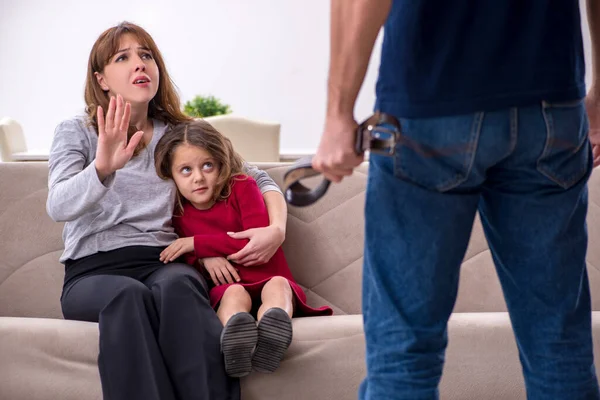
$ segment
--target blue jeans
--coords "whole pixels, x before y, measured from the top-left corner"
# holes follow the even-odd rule
[[[508,308],[519,352],[529,400],[600,400],[592,352],[590,295],[585,260],[587,241],[586,221],[587,205],[587,181],[592,169],[591,147],[588,138],[588,120],[582,100],[559,104],[542,103],[534,106],[448,117],[400,120],[405,141],[397,146],[394,157],[371,155],[366,204],[366,234],[363,282],[363,306],[367,351],[367,376],[360,388],[360,400],[437,400],[447,341],[447,323],[457,296],[460,266],[468,244],[475,215],[479,211]]]

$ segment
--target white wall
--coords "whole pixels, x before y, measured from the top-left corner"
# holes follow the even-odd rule
[[[83,110],[83,90],[89,52],[97,36],[105,29],[123,20],[128,20],[139,24],[149,31],[163,53],[168,69],[179,89],[183,102],[198,94],[213,94],[230,104],[235,113],[254,118],[279,121],[282,125],[281,151],[289,152],[315,149],[318,144],[324,118],[326,79],[328,64],[329,0],[171,0],[105,0],[101,2],[86,0],[0,0],[0,117],[10,116],[23,124],[29,149],[50,147],[55,125]],[[374,101],[374,86],[379,58],[377,49],[356,109],[358,119],[368,116]]]
[[[88,0],[0,0],[0,117],[11,116],[23,124],[29,148],[49,148],[56,123],[81,111],[83,106],[83,88],[88,56],[93,42],[103,30],[123,20],[129,20],[143,26],[153,35],[167,62],[167,66],[185,101],[200,93],[216,95],[231,105],[235,113],[255,118],[280,121],[282,125],[282,152],[311,151],[318,145],[324,115],[328,57],[329,1],[325,0],[162,0],[106,0],[99,2]],[[374,87],[379,59],[379,45],[378,41],[356,109],[357,120],[370,114],[374,100]],[[585,46],[589,61],[589,36],[585,15],[585,0],[580,0],[583,12]],[[590,81],[590,67],[586,81]]]

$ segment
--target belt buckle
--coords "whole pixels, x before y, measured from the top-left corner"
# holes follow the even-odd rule
[[[387,156],[394,156],[396,145],[401,132],[399,126],[390,123],[378,124],[373,123],[370,118],[359,127],[361,139],[359,140],[361,153],[368,150],[372,153]]]

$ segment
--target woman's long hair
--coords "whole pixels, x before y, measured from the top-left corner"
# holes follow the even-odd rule
[[[86,106],[86,112],[89,117],[90,123],[98,133],[97,107],[101,106],[106,113],[110,99],[108,93],[103,90],[96,79],[95,73],[103,73],[105,67],[117,52],[123,35],[130,34],[136,38],[140,45],[149,49],[157,65],[159,73],[159,84],[157,93],[154,98],[150,101],[148,109],[148,117],[162,121],[169,125],[173,125],[192,120],[189,116],[185,115],[181,110],[180,100],[174,85],[167,71],[162,55],[152,37],[140,26],[127,22],[122,22],[116,26],[109,28],[101,34],[94,44],[90,53],[84,94]],[[131,125],[128,130],[128,140],[139,130]],[[144,140],[140,142],[134,153],[136,155],[145,147]]]

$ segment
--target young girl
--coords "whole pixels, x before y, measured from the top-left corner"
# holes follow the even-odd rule
[[[171,262],[184,254],[189,264],[195,265],[198,259],[228,255],[245,246],[246,240],[230,238],[229,233],[268,225],[269,219],[262,197],[254,179],[243,174],[241,157],[232,149],[231,142],[205,121],[199,120],[178,125],[166,133],[155,148],[155,162],[158,175],[164,179],[173,179],[179,191],[179,212],[175,212],[173,224],[180,238],[160,253],[162,262]],[[274,372],[292,340],[291,315],[301,316],[332,315],[330,307],[312,308],[307,305],[305,294],[295,282],[286,262],[283,251],[280,247],[268,262],[260,266],[215,269],[207,266],[201,269],[215,284],[210,293],[211,305],[217,309],[217,314],[224,326],[221,338],[221,348],[224,355],[226,372],[232,377],[246,376],[253,368],[260,372]],[[257,311],[258,326],[250,312]]]
[[[167,128],[192,120],[180,111],[180,102],[160,52],[151,36],[139,26],[125,22],[108,29],[99,36],[90,53],[85,88],[86,114],[63,121],[56,129],[49,160],[49,192],[46,209],[52,219],[65,222],[63,237],[65,248],[60,260],[65,264],[65,279],[60,302],[65,319],[99,322],[99,349],[98,364],[104,398],[113,400],[240,399],[239,381],[226,376],[219,348],[222,325],[210,304],[207,284],[201,274],[183,263],[165,264],[159,260],[161,252],[177,238],[171,224],[177,190],[173,182],[157,178],[153,158],[155,146]],[[285,202],[277,187],[267,174],[254,168],[245,170],[256,178],[272,216],[272,227],[256,229],[243,235],[252,235],[253,251],[231,256],[243,264],[272,255],[282,242],[285,229]],[[229,265],[223,257],[202,260],[207,265]]]

